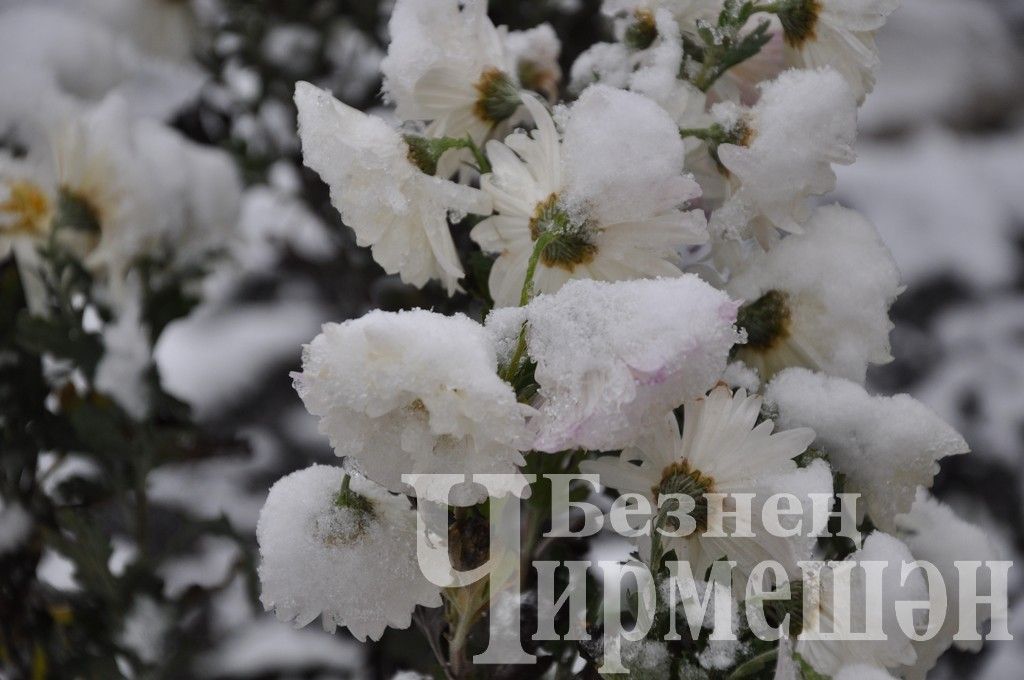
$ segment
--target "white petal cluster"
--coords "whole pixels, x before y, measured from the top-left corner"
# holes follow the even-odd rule
[[[816,208],[802,233],[785,238],[768,252],[755,252],[727,282],[726,289],[730,296],[750,304],[740,315],[748,320],[748,343],[738,348],[736,356],[748,366],[757,370],[764,381],[788,366],[804,366],[863,383],[868,364],[882,364],[891,360],[889,335],[892,325],[887,312],[901,289],[897,267],[873,226],[859,213],[836,205]]]
[[[774,432],[771,420],[758,421],[762,400],[760,396],[719,386],[707,395],[685,401],[682,433],[673,414],[667,415],[633,446],[627,448],[619,455],[581,463],[581,471],[600,475],[602,484],[624,492],[640,493],[648,497],[653,507],[658,507],[658,496],[676,482],[674,476],[690,477],[702,493],[753,493],[761,499],[783,489],[794,494],[831,493],[832,481],[827,466],[820,463],[804,470],[798,469],[793,459],[805,451],[815,436],[807,427]],[[754,538],[704,536],[705,528],[701,527],[688,536],[666,539],[666,547],[675,551],[678,559],[690,560],[694,574],[703,574],[713,561],[723,557],[736,561],[740,571],[746,573],[763,560],[774,559],[795,570],[797,561],[810,557],[811,542],[774,537],[758,522],[751,524],[744,517],[740,526],[727,528],[726,533],[752,533]],[[649,553],[649,537],[640,551]],[[761,513],[753,512],[755,522]]]
[[[304,163],[317,172],[330,187],[332,203],[355,233],[358,245],[370,247],[374,258],[388,273],[397,273],[407,283],[422,287],[429,279],[439,279],[450,294],[454,292],[463,273],[447,223],[449,212],[485,214],[490,212],[490,198],[480,191],[426,174],[410,160],[408,147],[402,136],[383,121],[342,104],[326,92],[306,83],[298,83],[295,95]]]
[[[538,296],[525,309],[493,312],[487,324],[518,332],[517,321],[526,320],[527,353],[536,364],[535,377],[540,387],[539,414],[532,420],[539,434],[533,448],[551,453],[576,447],[607,451],[629,444],[644,425],[659,422],[663,415],[686,399],[702,395],[722,375],[730,347],[735,343],[735,305],[723,294],[690,274],[678,278],[621,282],[573,281],[556,294]]]
[[[917,486],[930,487],[942,458],[968,452],[969,448],[961,436],[926,406],[905,394],[893,396],[870,396],[861,385],[839,378],[831,377],[798,368],[785,370],[774,378],[765,390],[766,400],[777,408],[779,424],[785,427],[811,427],[816,434],[815,443],[826,452],[834,469],[846,477],[846,491],[862,494],[860,500],[874,524],[884,531],[896,531],[896,516],[910,511]]]
[[[687,211],[681,208],[700,195],[697,183],[683,173],[685,149],[675,124],[660,106],[639,95],[601,85],[590,87],[567,112],[561,141],[550,115],[537,100],[524,99],[538,127],[534,133],[515,132],[502,143],[491,141],[486,148],[494,171],[482,177],[482,188],[493,197],[496,214],[477,225],[470,234],[485,251],[499,255],[490,274],[490,293],[499,307],[518,303],[527,268],[537,240],[548,231],[556,235],[556,242],[541,250],[533,285],[538,292],[554,292],[570,279],[616,280],[678,275],[678,248],[707,240],[704,216],[698,211]]]
[[[524,462],[518,448],[527,445],[525,420],[531,409],[518,403],[512,388],[498,377],[496,351],[491,337],[483,327],[463,315],[447,316],[422,310],[393,313],[374,311],[356,320],[325,325],[319,335],[303,349],[302,373],[293,374],[295,387],[309,411],[320,418],[320,430],[329,437],[337,455],[348,457],[366,476],[393,491],[412,492],[401,480],[402,473],[493,473],[514,474]],[[484,489],[477,484],[462,484],[453,489],[451,503],[470,506],[488,497]],[[428,492],[432,500],[443,501],[448,499]]]
[[[836,597],[835,574],[838,567],[826,566],[821,573],[821,587],[813,609],[802,611],[805,629],[809,620],[818,619],[817,631],[835,632],[841,639],[835,640],[823,639],[805,630],[798,637],[794,650],[817,672],[830,677],[849,666],[866,666],[880,670],[896,668],[914,662],[916,655],[912,641],[897,623],[895,602],[927,601],[926,582],[918,569],[901,582],[902,564],[912,562],[913,556],[904,544],[888,534],[875,532],[866,538],[863,547],[845,560],[858,566],[861,562],[885,562],[886,566],[881,579],[881,592],[871,591],[871,597],[880,597],[881,610],[866,609],[867,577],[863,568],[855,565],[850,573],[850,597]],[[854,640],[854,633],[866,631],[868,619],[880,626],[887,640]]]
[[[388,493],[385,489],[357,475],[350,479],[350,489],[369,502],[369,510],[339,505],[336,501],[345,472],[339,467],[315,465],[283,477],[272,487],[260,515],[257,532],[261,558],[259,573],[262,590],[261,600],[266,610],[274,609],[281,621],[293,621],[297,627],[306,626],[320,615],[324,629],[332,633],[337,626],[347,627],[358,640],[379,639],[386,627],[408,628],[415,606],[437,607],[442,603],[438,587],[425,580],[416,559],[416,515],[407,498]]]
[[[729,236],[745,236],[751,230],[765,248],[773,242],[776,229],[798,233],[807,215],[806,201],[809,196],[823,194],[834,189],[836,179],[831,164],[849,164],[855,159],[852,147],[856,134],[856,102],[846,83],[836,71],[824,68],[819,70],[789,70],[762,86],[760,100],[748,111],[741,111],[733,104],[718,105],[712,112],[724,128],[731,131],[740,143],[725,143],[718,147],[718,159],[731,176],[733,185],[732,195],[712,218],[712,228]]]

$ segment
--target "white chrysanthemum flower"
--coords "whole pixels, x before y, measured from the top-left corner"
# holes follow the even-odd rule
[[[741,389],[734,393],[724,386],[718,386],[707,396],[685,402],[683,429],[681,435],[674,414],[667,415],[633,446],[624,449],[621,454],[580,463],[581,472],[600,474],[601,483],[622,492],[640,493],[648,497],[653,508],[657,508],[661,494],[678,493],[689,495],[697,502],[691,515],[697,522],[697,529],[686,537],[661,538],[666,551],[674,550],[678,559],[690,561],[694,574],[700,578],[714,561],[724,556],[737,562],[740,570],[746,573],[761,561],[768,559],[784,560],[787,567],[795,568],[796,560],[809,558],[810,545],[785,547],[790,540],[804,544],[808,541],[774,537],[759,524],[760,512],[751,513],[752,525],[743,517],[733,531],[730,522],[725,524],[726,538],[706,537],[707,507],[706,493],[751,493],[766,497],[778,490],[792,491],[809,487],[816,492],[831,493],[831,478],[825,465],[819,465],[809,472],[800,470],[793,459],[805,451],[815,436],[811,429],[801,428],[773,433],[773,424],[769,419],[757,424],[762,399]],[[739,532],[754,534],[754,538],[739,538],[731,535]],[[642,553],[650,551],[650,538],[645,536]]]
[[[440,590],[423,576],[416,557],[416,515],[406,497],[393,495],[374,483],[359,476],[350,477],[348,492],[341,493],[345,471],[334,466],[314,465],[281,478],[271,489],[256,526],[261,559],[259,574],[262,589],[261,601],[267,610],[274,609],[281,621],[293,621],[297,627],[305,626],[320,615],[324,629],[332,633],[337,626],[347,627],[358,640],[379,639],[387,627],[407,629],[415,606],[437,607],[441,604]]]
[[[463,315],[447,316],[423,310],[393,313],[373,311],[358,319],[324,326],[321,333],[303,350],[303,372],[294,374],[295,387],[310,412],[320,417],[320,431],[329,436],[336,455],[350,457],[363,473],[391,490],[414,493],[401,479],[402,473],[493,473],[513,475],[524,462],[518,447],[527,445],[525,418],[533,410],[517,402],[513,389],[498,377],[496,352],[490,335],[481,325]],[[452,489],[452,505],[474,505],[488,496],[481,485],[466,483]],[[427,491],[430,500],[445,501],[442,495]]]
[[[468,135],[481,144],[493,127],[511,116],[519,106],[520,97],[515,62],[506,50],[504,29],[497,29],[487,16],[487,0],[470,0],[462,4],[457,0],[397,0],[389,24],[391,40],[386,58],[380,63],[384,78],[384,95],[396,106],[396,115],[403,120],[429,121],[427,132],[430,137],[464,137]]]
[[[401,135],[382,120],[365,114],[338,101],[325,91],[303,82],[296,84],[295,100],[298,110],[299,135],[302,141],[304,162],[330,186],[332,202],[355,233],[359,246],[370,246],[375,260],[390,274],[398,273],[404,281],[421,288],[429,279],[439,279],[450,294],[455,292],[463,272],[448,226],[447,217],[450,212],[486,214],[491,210],[491,199],[479,190],[456,184],[423,172],[410,157],[410,148]]]
[[[151,257],[172,267],[200,266],[209,254],[226,243],[236,225],[240,208],[241,186],[235,167],[225,153],[199,147],[157,121],[132,118],[122,97],[112,96],[53,130],[48,140],[49,154],[38,151],[22,161],[0,161],[0,257],[13,248],[21,259],[37,261],[32,251],[59,226],[59,242],[79,257],[114,303],[126,299],[126,275],[143,258]]]
[[[856,134],[856,102],[845,82],[834,69],[786,71],[761,87],[761,98],[753,108],[745,111],[730,103],[717,104],[711,111],[731,139],[717,147],[717,158],[730,175],[733,190],[727,201],[712,215],[711,228],[732,238],[746,238],[753,234],[766,249],[777,238],[776,230],[799,233],[808,213],[807,197],[829,192],[834,188],[836,179],[831,164],[851,164],[855,158],[852,147]]]
[[[778,15],[782,25],[791,63],[798,67],[817,68],[828,66],[835,68],[849,85],[859,104],[873,88],[876,68],[879,62],[874,35],[884,24],[887,18],[899,5],[899,0],[784,0]]]
[[[929,562],[937,567],[943,579],[946,613],[937,634],[929,640],[913,643],[918,657],[914,666],[903,669],[903,676],[909,680],[923,680],[942,654],[954,644],[958,649],[979,652],[983,641],[954,641],[954,637],[959,631],[960,613],[959,604],[959,570],[954,566],[956,561],[986,561],[1003,559],[991,539],[981,527],[968,523],[956,515],[950,507],[934,499],[924,489],[919,489],[910,513],[895,518],[902,538],[916,559]],[[978,593],[990,593],[989,572],[983,568],[979,573]],[[989,607],[981,607],[976,618],[982,625],[992,615]],[[929,597],[934,604],[939,598],[939,594],[930,592]]]
[[[493,140],[486,145],[493,172],[482,176],[481,187],[493,197],[496,213],[473,228],[471,235],[485,251],[499,254],[490,274],[490,292],[498,307],[518,304],[529,261],[539,238],[551,239],[540,252],[533,284],[537,292],[554,292],[571,279],[617,280],[677,275],[681,272],[675,263],[679,247],[707,241],[704,213],[679,208],[699,195],[699,185],[683,173],[685,148],[670,116],[652,101],[639,95],[599,85],[588,88],[569,110],[561,143],[550,115],[538,101],[530,97],[524,99],[539,128],[531,135],[516,131],[502,143]]]
[[[534,375],[539,387],[539,413],[532,421],[539,434],[533,448],[551,453],[576,447],[606,451],[623,447],[635,439],[638,432],[687,399],[701,395],[717,381],[724,370],[728,353],[737,337],[733,324],[736,306],[731,300],[692,274],[675,278],[619,282],[572,281],[556,294],[538,296],[526,307],[493,311],[487,322],[496,335],[514,341],[525,319],[527,354],[537,364]]]
[[[826,452],[834,469],[846,476],[846,491],[861,493],[861,512],[865,510],[875,525],[884,531],[896,531],[896,515],[910,512],[917,486],[930,487],[939,468],[938,461],[947,456],[966,453],[970,450],[963,438],[925,405],[905,394],[890,397],[869,395],[860,384],[793,367],[777,375],[768,386],[765,393],[767,401],[777,409],[779,424],[788,427],[808,426],[816,432],[816,444]]]
[[[901,289],[895,261],[871,224],[857,212],[835,205],[816,209],[806,226],[805,233],[784,238],[768,252],[755,252],[728,281],[726,289],[730,296],[746,303],[740,310],[738,324],[747,331],[747,343],[737,348],[736,357],[757,370],[765,382],[785,367],[804,366],[863,383],[868,365],[891,362],[889,333],[893,326],[887,312]]]
[[[820,592],[811,594],[812,610],[800,605],[804,628],[797,639],[794,650],[817,672],[831,677],[847,666],[864,665],[879,669],[893,668],[913,662],[916,657],[912,641],[900,627],[896,614],[895,602],[927,600],[926,584],[920,570],[914,570],[901,585],[901,564],[912,562],[914,558],[904,544],[891,536],[880,532],[874,532],[865,539],[864,546],[845,561],[857,565],[863,562],[887,562],[881,581],[881,593],[871,593],[876,597],[881,594],[882,610],[866,610],[866,573],[862,567],[854,566],[850,574],[849,601],[844,597],[836,598],[836,567],[824,566],[820,573]],[[870,616],[872,623],[879,625],[887,639],[875,641],[856,639],[854,633],[864,633]],[[842,639],[823,639],[813,634],[812,629],[825,633],[833,633]],[[818,624],[809,628],[810,622],[817,620]]]
[[[508,33],[505,42],[511,63],[515,64],[517,78],[522,87],[543,94],[551,100],[557,99],[559,86],[562,76],[562,71],[558,60],[561,50],[561,44],[551,24],[545,23],[524,31],[512,31]]]

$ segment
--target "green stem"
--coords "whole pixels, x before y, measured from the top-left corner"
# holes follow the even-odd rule
[[[765,669],[776,660],[778,652],[778,648],[776,647],[750,659],[738,667],[728,676],[727,680],[739,680],[743,678],[753,677]]]
[[[533,251],[529,260],[521,293],[519,306],[525,306],[530,300],[533,294],[533,281],[539,260],[545,248],[557,237],[556,233],[548,231],[540,234],[534,245]],[[518,336],[516,347],[510,360],[502,373],[502,378],[509,382],[513,380],[526,350],[526,325],[524,321]]]

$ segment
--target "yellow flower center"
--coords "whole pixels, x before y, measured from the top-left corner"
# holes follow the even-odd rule
[[[0,212],[12,216],[0,228],[18,235],[42,236],[49,227],[53,211],[53,204],[49,197],[38,185],[26,180],[16,180],[8,183],[8,196],[6,200],[0,203]]]

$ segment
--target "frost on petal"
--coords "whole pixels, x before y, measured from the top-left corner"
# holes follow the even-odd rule
[[[620,448],[629,443],[643,423],[655,422],[686,399],[702,395],[723,373],[729,350],[738,337],[733,326],[736,306],[727,296],[690,274],[678,278],[619,282],[572,281],[555,294],[539,296],[527,306],[527,352],[537,364],[535,375],[540,388],[539,436],[534,447],[551,452],[577,447],[601,450]]]
[[[889,331],[893,328],[887,312],[901,289],[896,265],[872,224],[854,211],[835,205],[817,208],[802,234],[788,236],[767,252],[756,252],[730,279],[726,287],[730,295],[747,303],[740,311],[741,323],[748,323],[748,343],[737,350],[737,358],[758,371],[762,380],[768,380],[777,372],[789,366],[804,366],[863,383],[868,364],[890,362]],[[775,319],[757,318],[770,312]],[[765,308],[770,303],[778,309]]]
[[[767,386],[766,400],[778,409],[778,423],[785,427],[806,426],[816,431],[816,444],[825,450],[834,469],[846,476],[846,491],[862,494],[861,502],[875,525],[886,531],[896,530],[895,517],[910,510],[917,486],[930,487],[939,467],[938,461],[947,456],[965,453],[969,450],[965,441],[955,430],[924,405],[905,394],[890,397],[869,395],[861,385],[839,378],[831,377],[794,367],[781,373]]]
[[[461,314],[449,317],[423,310],[393,313],[374,311],[357,320],[325,325],[320,335],[304,348],[302,372],[294,374],[295,387],[309,411],[320,418],[320,431],[328,435],[337,455],[348,457],[371,479],[393,491],[412,492],[401,480],[402,473],[515,473],[523,461],[519,447],[527,448],[525,419],[531,409],[518,403],[512,388],[498,377],[496,351],[492,337],[481,325]],[[457,505],[472,505],[488,497],[482,486],[466,484],[455,487],[451,501]]]
[[[332,203],[355,233],[358,245],[371,247],[374,259],[389,273],[398,273],[405,282],[421,287],[430,279],[439,279],[451,295],[463,273],[447,222],[449,212],[489,213],[490,199],[478,190],[462,186],[425,174],[409,160],[409,150],[401,136],[383,121],[342,104],[327,93],[307,83],[297,83],[295,97],[304,162],[329,185]]]
[[[407,498],[388,493],[385,489],[359,476],[352,476],[349,488],[369,501],[370,513],[335,503],[345,472],[339,467],[315,465],[283,477],[272,487],[258,520],[257,535],[261,558],[259,573],[264,608],[276,610],[278,618],[302,628],[320,616],[325,630],[332,633],[337,626],[347,627],[358,640],[379,639],[386,627],[408,628],[415,606],[437,607],[441,604],[439,589],[424,578],[416,558],[416,516]]]
[[[919,489],[910,512],[895,518],[901,535],[916,559],[929,562],[937,567],[941,575],[947,609],[940,628],[935,636],[929,640],[914,643],[918,658],[911,667],[905,668],[903,676],[911,680],[923,680],[942,654],[954,644],[953,636],[958,632],[960,619],[959,598],[959,570],[954,566],[956,561],[988,561],[1002,559],[1000,552],[983,528],[969,523],[957,516],[950,507],[934,499],[924,489]],[[989,569],[979,569],[978,576],[977,593],[991,592]],[[955,643],[958,648],[978,652],[982,646],[980,641]],[[976,619],[982,624],[992,615],[989,607],[980,607],[976,613]],[[929,592],[929,598],[934,605],[944,594]]]

